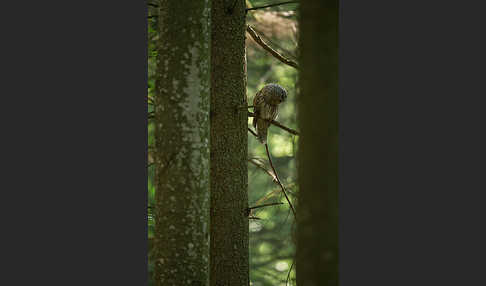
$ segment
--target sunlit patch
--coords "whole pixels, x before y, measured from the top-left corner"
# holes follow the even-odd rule
[[[252,232],[257,232],[261,230],[262,229],[262,225],[260,223],[252,221],[250,221],[249,226],[249,231]]]
[[[259,253],[262,255],[268,254],[272,253],[272,247],[270,243],[262,242],[258,248]]]
[[[270,137],[270,148],[272,155],[277,157],[286,156],[292,156],[292,145],[293,144],[289,143],[288,137],[277,134],[272,134]]]
[[[282,261],[275,263],[275,269],[278,271],[283,271],[287,270],[289,266],[287,262]]]

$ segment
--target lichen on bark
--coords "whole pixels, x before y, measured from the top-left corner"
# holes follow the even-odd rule
[[[154,212],[155,216],[155,232],[154,236],[155,252],[155,285],[209,285],[209,205],[210,201],[209,190],[209,128],[210,44],[210,5],[209,0],[203,1],[181,0],[176,1],[162,0],[160,4],[159,17],[159,39],[158,43],[155,106],[155,184],[156,188]]]

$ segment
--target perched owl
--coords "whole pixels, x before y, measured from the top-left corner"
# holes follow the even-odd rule
[[[259,91],[256,94],[253,101],[255,117],[253,119],[253,125],[257,131],[258,139],[261,143],[266,144],[268,127],[270,126],[270,122],[265,120],[276,120],[278,113],[278,105],[286,100],[287,94],[286,90],[281,86],[277,84],[267,84]]]

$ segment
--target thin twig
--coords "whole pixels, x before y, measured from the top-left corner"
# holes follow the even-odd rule
[[[281,192],[280,188],[278,189],[276,189],[271,191],[264,196],[257,200],[256,204],[263,202],[267,200],[273,196],[277,193]]]
[[[265,120],[276,126],[285,130],[290,133],[294,135],[298,135],[301,134],[297,131],[285,126],[278,122],[274,120],[266,120],[267,119],[259,118]],[[248,117],[255,117],[257,116],[253,113],[252,112],[248,112]]]
[[[292,263],[289,270],[286,281],[286,286],[287,286],[290,279],[290,274],[292,270],[294,264],[294,260],[292,260]]]
[[[264,164],[260,162],[255,158],[251,158],[247,160],[256,166],[261,169],[265,171],[268,175],[272,177],[273,181],[278,184],[277,181],[275,174],[271,171],[265,168]]]
[[[151,3],[149,3],[146,5],[154,7],[158,7],[158,5]]]
[[[291,53],[288,49],[284,48],[278,43],[274,41],[268,36],[264,35],[266,34],[260,30],[256,29],[253,25],[252,29],[270,46],[275,47],[274,49],[277,50],[277,49],[285,53],[290,60],[292,60],[296,61],[296,57],[292,51]]]
[[[297,69],[299,68],[297,63],[293,61],[286,58],[278,52],[272,48],[266,43],[265,43],[252,27],[249,25],[247,25],[247,32],[251,35],[255,42],[256,42],[263,48],[273,55],[276,58],[282,62]]]
[[[266,143],[265,145],[266,151],[270,165],[274,173],[278,183],[279,184],[286,199],[293,213],[295,219],[296,215],[296,213],[294,208],[289,199],[285,191],[285,189],[279,178],[277,173],[274,167],[272,162],[270,153],[268,148],[268,144]]]
[[[258,136],[253,130],[248,127],[248,131],[254,135],[255,137],[259,137]]]
[[[299,1],[285,1],[287,2],[276,3],[263,6],[250,8],[244,9],[247,11],[262,9],[276,6],[287,4],[295,3],[299,3]]]
[[[275,202],[277,203],[270,203],[257,206],[251,207],[249,207],[249,209],[253,209],[265,207],[270,206],[276,205],[280,205],[284,203],[279,202]]]
[[[260,220],[261,220],[261,218],[252,216],[251,216],[247,218],[251,219]]]
[[[155,118],[155,114],[153,111],[148,113],[148,118],[149,120]]]

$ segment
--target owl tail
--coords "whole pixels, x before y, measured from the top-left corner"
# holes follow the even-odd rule
[[[259,120],[257,126],[257,131],[258,139],[262,144],[266,144],[267,142],[267,132],[269,125],[269,123],[265,121],[261,120]]]

